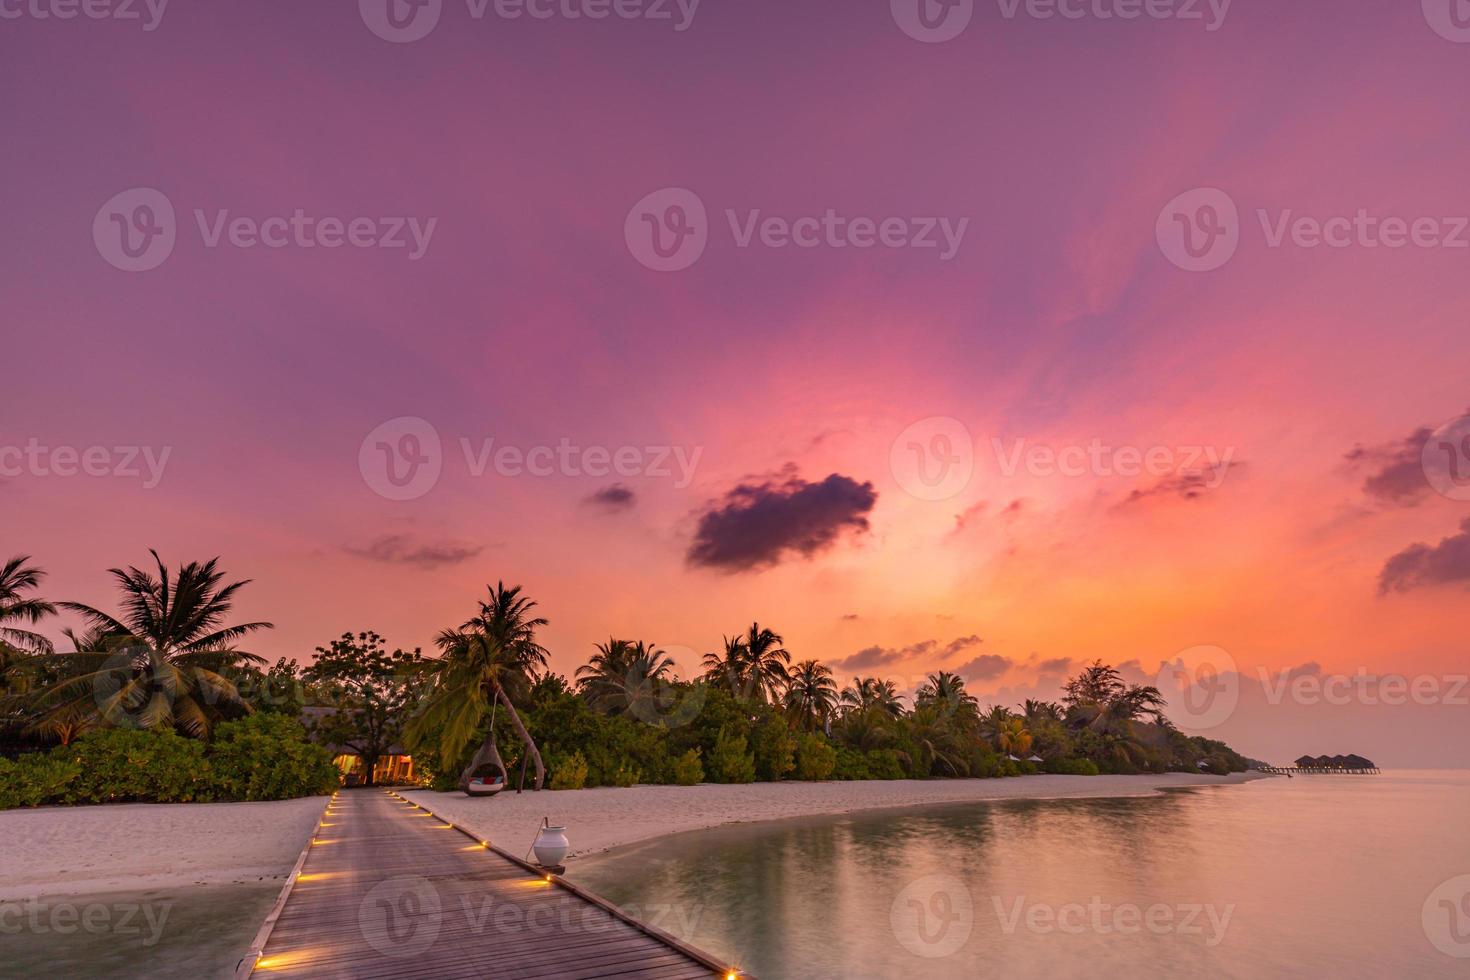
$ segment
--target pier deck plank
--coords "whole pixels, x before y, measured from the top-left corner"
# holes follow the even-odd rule
[[[330,806],[254,971],[255,977],[301,977],[364,980],[371,978],[538,978],[702,980],[723,975],[673,943],[649,935],[596,904],[479,845],[438,818],[383,790],[343,791]]]

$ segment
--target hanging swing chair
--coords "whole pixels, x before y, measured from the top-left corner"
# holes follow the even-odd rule
[[[469,797],[492,797],[504,790],[508,784],[507,776],[492,742],[491,746],[494,757],[473,768],[463,789]],[[493,740],[495,713],[499,703],[493,702],[489,737]]]

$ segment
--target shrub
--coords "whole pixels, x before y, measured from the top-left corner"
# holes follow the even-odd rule
[[[614,787],[627,788],[637,785],[641,777],[641,771],[638,767],[625,763],[620,763],[618,767],[609,777],[609,784]]]
[[[58,802],[88,804],[119,802],[193,802],[213,799],[215,795],[203,743],[168,731],[117,728],[91,731],[70,745],[56,748],[51,753],[52,759],[74,763],[77,772],[57,798]]]
[[[1099,775],[1099,769],[1095,763],[1087,759],[1065,758],[1061,759],[1048,759],[1043,766],[1044,771],[1051,774],[1072,775],[1087,775],[1092,776]]]
[[[21,807],[34,807],[63,799],[79,771],[76,761],[40,754],[30,754],[13,761],[0,757],[0,810]]]
[[[691,748],[676,760],[673,767],[673,774],[674,780],[678,785],[685,786],[697,785],[704,780],[705,774],[701,759],[701,751],[697,748]]]
[[[836,758],[834,772],[836,778],[842,780],[863,780],[872,778],[870,772],[866,755],[860,752],[845,746],[839,746],[836,751]]]
[[[796,775],[799,780],[816,781],[831,779],[837,764],[837,752],[822,735],[804,734],[798,738],[796,748]]]
[[[906,774],[897,753],[890,749],[869,750],[866,754],[870,778],[881,780],[894,780],[906,778]]]
[[[308,742],[302,724],[284,715],[259,713],[217,727],[208,754],[216,794],[220,799],[246,801],[287,799],[332,792],[340,785],[340,774],[328,749]]]
[[[722,727],[710,756],[710,765],[709,776],[713,781],[723,783],[749,783],[755,781],[755,760],[747,750],[747,742],[744,736],[729,736]]]
[[[784,719],[774,715],[755,730],[752,745],[757,777],[765,781],[779,781],[792,771],[795,765],[794,756],[797,743]]]
[[[551,781],[551,790],[576,790],[584,788],[587,779],[588,769],[587,762],[580,751],[576,751],[569,757],[556,764]]]

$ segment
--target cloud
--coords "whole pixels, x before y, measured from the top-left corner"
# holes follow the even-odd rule
[[[860,615],[853,613],[849,613],[844,615],[840,618],[844,621],[856,621],[860,619]]]
[[[1470,581],[1470,517],[1460,524],[1460,532],[1445,538],[1433,546],[1421,543],[1414,544],[1388,559],[1379,576],[1378,591],[1381,596],[1393,592],[1405,593],[1419,587]]]
[[[1222,485],[1229,470],[1242,468],[1245,463],[1224,461],[1217,464],[1208,465],[1205,469],[1197,471],[1193,470],[1176,472],[1162,477],[1149,487],[1133,490],[1119,506],[1124,506],[1157,497],[1176,497],[1186,500],[1194,500],[1206,493],[1217,489]]]
[[[999,655],[988,654],[979,656],[955,669],[956,672],[968,681],[975,682],[989,681],[999,677],[1008,671],[1013,664],[1010,659]]]
[[[1040,661],[1036,666],[1037,670],[1042,673],[1065,673],[1070,670],[1074,662],[1072,658],[1068,657],[1058,657]]]
[[[460,564],[477,556],[483,551],[483,546],[444,542],[426,543],[416,541],[407,534],[387,534],[377,538],[365,546],[346,546],[344,550],[353,555],[384,563],[404,565],[428,569]]]
[[[1365,494],[1383,504],[1407,507],[1415,506],[1430,489],[1423,470],[1422,459],[1423,450],[1433,432],[1428,426],[1422,426],[1402,440],[1373,446],[1358,445],[1343,457],[1352,465],[1372,467],[1362,487]]]
[[[635,492],[621,483],[615,483],[596,491],[584,499],[584,502],[598,507],[609,512],[619,512],[632,508],[636,500]]]
[[[974,634],[968,636],[956,638],[946,645],[941,656],[948,658],[955,656],[973,646],[983,643],[982,638]]]
[[[845,531],[861,533],[869,529],[868,517],[878,497],[872,484],[834,473],[816,484],[799,478],[791,467],[762,483],[741,483],[701,514],[687,557],[689,564],[732,572],[753,570],[776,565],[790,552],[808,558],[833,546]]]

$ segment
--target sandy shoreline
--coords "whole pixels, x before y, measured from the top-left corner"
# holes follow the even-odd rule
[[[409,791],[403,795],[517,855],[528,850],[544,817],[567,827],[572,860],[670,834],[735,824],[918,806],[985,801],[1138,797],[1180,787],[1234,785],[1266,777],[1251,773],[1222,777],[1183,774],[1081,777],[1044,775],[1002,779],[804,783],[792,782],[737,785],[647,786],[515,794],[511,789],[492,799],[472,799],[462,794]]]
[[[195,885],[285,879],[323,811],[326,796],[276,802],[185,804],[135,804],[7,810],[0,813],[0,901],[39,896],[75,896]]]

